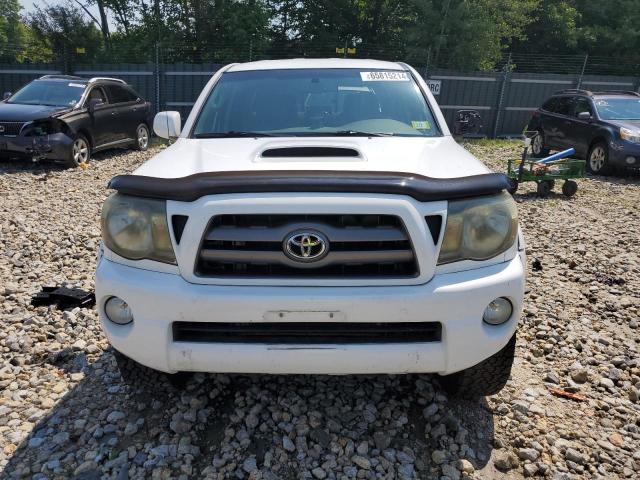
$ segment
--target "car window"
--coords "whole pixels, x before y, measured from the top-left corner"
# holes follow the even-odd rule
[[[230,72],[223,74],[203,106],[193,130],[194,135],[212,135],[239,132],[259,132],[272,135],[295,136],[327,136],[347,134],[378,134],[416,136],[436,136],[440,134],[429,107],[413,77],[406,71],[371,71],[367,69],[283,69],[273,70]]]
[[[8,103],[37,105],[66,106],[68,107],[76,105],[80,100],[86,89],[86,82],[77,81],[41,80],[35,80],[25,86],[13,95],[8,101]]]
[[[555,113],[557,109],[558,105],[558,97],[552,97],[543,104],[542,109],[547,111],[550,112]]]
[[[129,102],[136,101],[138,97],[130,90],[122,86],[114,85],[109,85],[105,87],[109,90],[109,95],[113,103],[124,103]]]
[[[574,103],[574,116],[577,117],[579,113],[586,112],[593,114],[592,108],[588,99],[584,97],[577,97]]]
[[[640,98],[626,98],[599,98],[594,102],[600,118],[607,120],[635,120],[640,119]]]
[[[102,88],[98,87],[94,87],[89,93],[87,100],[87,103],[91,101],[92,100],[98,100],[102,103],[108,103],[107,98]]]
[[[562,115],[569,115],[572,113],[573,97],[558,97],[558,103],[555,112]]]

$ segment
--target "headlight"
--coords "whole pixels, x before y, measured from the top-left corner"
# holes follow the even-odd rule
[[[45,120],[41,121],[36,121],[29,123],[24,126],[23,132],[24,136],[41,136],[53,134],[59,132],[60,130],[58,122],[52,121]]]
[[[123,257],[134,260],[147,259],[168,263],[177,263],[171,242],[167,221],[165,201],[114,194],[107,199],[104,204],[101,218],[102,236],[105,244],[110,250]]]
[[[633,130],[622,127],[620,129],[620,137],[624,140],[626,140],[635,143],[640,143],[640,131],[638,130]]]
[[[493,257],[505,251],[514,244],[517,234],[517,211],[515,203],[509,194],[503,193],[495,196],[449,201],[446,227],[438,261],[438,265],[463,260],[485,260]]]

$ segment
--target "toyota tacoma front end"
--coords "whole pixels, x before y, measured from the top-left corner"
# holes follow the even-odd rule
[[[176,113],[160,112],[153,127],[160,136],[179,136],[175,143],[130,175],[116,176],[109,185],[115,192],[105,203],[102,214],[103,239],[96,276],[97,301],[102,326],[117,355],[123,377],[134,368],[167,372],[206,372],[350,374],[367,373],[438,373],[449,390],[471,396],[497,393],[507,381],[513,359],[516,327],[522,307],[524,287],[524,242],[519,234],[515,202],[506,192],[509,179],[490,170],[453,141],[441,113],[423,80],[408,66],[395,63],[338,59],[258,62],[227,66],[210,79],[182,130]]]

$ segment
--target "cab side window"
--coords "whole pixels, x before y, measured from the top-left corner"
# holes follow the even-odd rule
[[[555,113],[562,115],[571,115],[572,111],[573,97],[559,97],[557,107]]]
[[[95,87],[91,89],[87,98],[87,104],[92,100],[97,100],[100,102],[105,104],[108,103],[107,97],[105,93],[101,87]]]
[[[132,102],[137,100],[138,96],[129,89],[123,86],[113,85],[108,85],[107,87],[112,103],[123,103]]]
[[[593,116],[593,111],[590,104],[589,100],[583,97],[577,97],[575,103],[573,116],[577,117],[579,113],[583,112],[587,112]]]

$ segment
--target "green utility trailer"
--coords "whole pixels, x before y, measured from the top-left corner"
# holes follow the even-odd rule
[[[569,198],[577,192],[578,186],[572,179],[584,177],[586,164],[585,160],[569,159],[558,160],[552,163],[542,164],[537,162],[538,159],[525,159],[522,172],[520,168],[521,160],[509,160],[508,165],[507,174],[510,178],[513,186],[510,190],[512,194],[516,192],[520,183],[533,181],[537,183],[537,192],[539,196],[545,197],[553,190],[556,180],[564,180],[562,187],[562,193]]]

